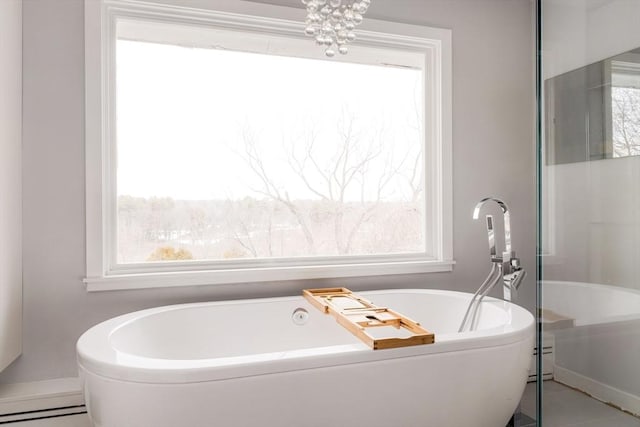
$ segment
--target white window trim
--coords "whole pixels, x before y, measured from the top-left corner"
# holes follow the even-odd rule
[[[114,221],[110,200],[114,179],[109,167],[113,157],[110,146],[111,130],[108,125],[114,105],[108,105],[114,52],[111,43],[102,43],[114,37],[115,16],[140,17],[187,24],[213,25],[229,29],[254,30],[287,37],[304,38],[304,10],[235,0],[209,0],[206,5],[216,10],[188,7],[184,4],[203,4],[195,0],[181,0],[181,6],[130,0],[85,0],[86,168],[86,225],[87,275],[84,280],[88,291],[97,291],[290,280],[438,272],[451,271],[453,266],[452,227],[452,74],[451,30],[367,19],[358,28],[358,40],[354,45],[408,49],[425,53],[426,62],[425,72],[430,74],[425,120],[430,133],[425,136],[425,158],[430,162],[424,167],[433,173],[424,194],[436,200],[431,211],[426,212],[429,228],[426,232],[434,239],[434,259],[400,258],[391,256],[349,257],[348,263],[336,262],[335,257],[315,258],[312,262],[302,259],[282,265],[266,260],[260,267],[250,268],[231,265],[224,269],[207,269],[207,263],[190,263],[191,268],[176,264],[177,268],[150,271],[137,265],[127,269],[111,268],[107,248],[113,248],[112,233],[105,232]],[[312,40],[307,39],[310,51],[317,49]]]

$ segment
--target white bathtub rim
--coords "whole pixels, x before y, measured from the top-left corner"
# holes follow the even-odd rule
[[[265,374],[373,361],[494,347],[530,339],[534,332],[534,318],[526,309],[511,304],[512,323],[494,328],[460,334],[444,334],[436,338],[436,344],[373,351],[355,337],[352,344],[279,352],[220,358],[188,360],[171,360],[137,356],[117,351],[110,345],[109,335],[118,328],[141,317],[162,311],[214,305],[244,304],[259,303],[268,300],[273,302],[297,299],[302,301],[301,297],[289,297],[195,303],[159,307],[126,314],[106,321],[92,328],[81,337],[77,345],[78,364],[87,371],[108,378],[147,383],[185,383],[218,380]],[[469,294],[451,291],[411,289],[390,290],[361,292],[366,295],[386,293],[426,293],[464,296],[468,298]],[[510,303],[488,297],[485,303],[504,307]]]

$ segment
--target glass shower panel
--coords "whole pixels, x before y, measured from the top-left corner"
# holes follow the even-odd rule
[[[559,427],[584,426],[640,427],[640,32],[637,28],[640,5],[638,0],[542,0],[542,134],[539,158],[539,247],[542,336],[538,345],[545,348],[542,371],[542,405],[538,425]]]

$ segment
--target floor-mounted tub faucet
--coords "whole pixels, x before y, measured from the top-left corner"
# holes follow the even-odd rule
[[[482,206],[489,201],[497,203],[503,212],[504,232],[504,250],[499,257],[497,252],[495,241],[494,220],[492,215],[486,215],[486,223],[492,268],[486,279],[474,295],[465,313],[459,332],[463,332],[469,320],[469,330],[475,329],[477,313],[481,301],[498,283],[503,282],[503,299],[514,303],[518,289],[526,275],[520,264],[520,260],[516,256],[511,244],[510,216],[508,206],[500,199],[489,197],[481,200],[476,206],[473,213],[473,220],[478,219]]]
[[[500,265],[504,284],[503,289],[504,300],[511,301],[515,300],[517,291],[526,274],[520,265],[520,261],[512,247],[511,240],[510,213],[507,205],[500,199],[488,197],[481,200],[476,206],[473,213],[473,220],[478,219],[481,208],[487,202],[492,201],[498,204],[503,212],[504,230],[504,240],[505,248],[501,257],[497,256],[495,245],[495,240],[493,226],[493,215],[486,215],[487,228],[491,257],[491,262]]]

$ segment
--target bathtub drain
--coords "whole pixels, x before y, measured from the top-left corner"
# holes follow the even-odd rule
[[[298,308],[296,309],[295,309],[292,315],[292,319],[295,324],[301,326],[307,323],[309,316],[309,314],[307,310],[303,308]]]

